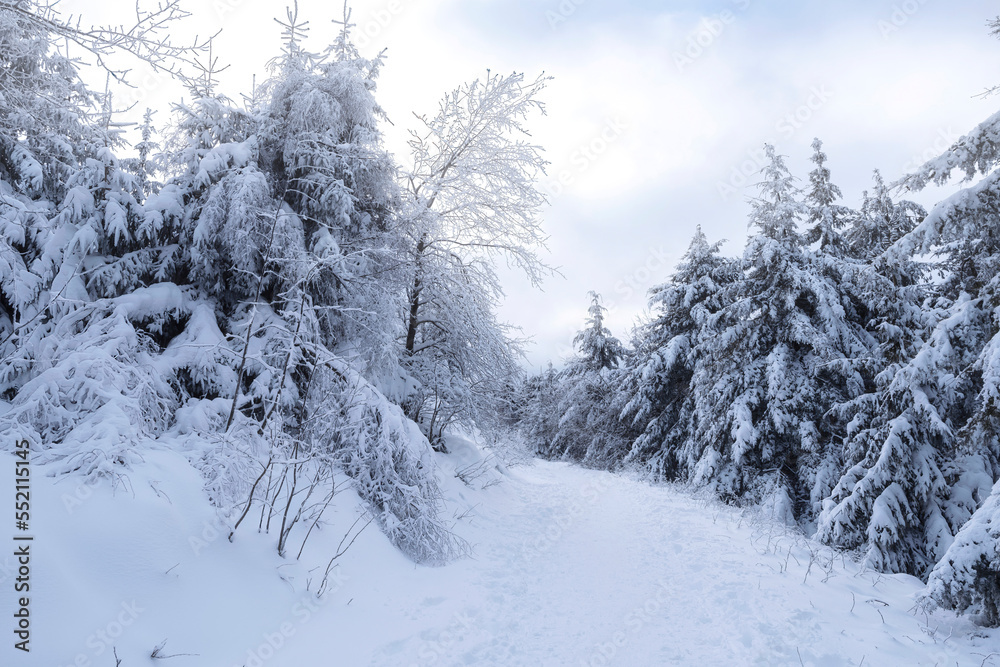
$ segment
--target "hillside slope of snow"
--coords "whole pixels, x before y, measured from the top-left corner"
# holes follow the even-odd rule
[[[319,601],[313,595],[331,554],[362,511],[356,495],[344,490],[331,514],[331,524],[309,540],[301,561],[279,559],[269,536],[241,528],[230,544],[203,492],[199,475],[177,452],[152,452],[113,490],[110,486],[76,487],[72,477],[50,478],[39,467],[33,480],[32,652],[15,652],[9,639],[0,650],[0,664],[20,666],[116,666],[115,651],[123,667],[141,665],[245,667],[492,665],[500,666],[661,665],[1000,665],[1000,634],[941,611],[925,614],[914,603],[923,586],[913,577],[877,575],[764,521],[749,521],[733,509],[694,499],[675,489],[547,461],[503,471],[468,441],[452,440],[450,455],[439,457],[443,487],[455,529],[472,547],[472,556],[442,567],[417,566],[398,553],[372,525],[331,569],[328,594]],[[0,559],[2,587],[11,587],[12,561]],[[11,625],[12,597],[4,594],[0,614]],[[2,497],[10,497],[10,479],[2,479]]]

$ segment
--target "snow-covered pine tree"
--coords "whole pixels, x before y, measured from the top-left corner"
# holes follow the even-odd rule
[[[620,342],[605,325],[607,308],[602,305],[600,295],[592,291],[588,295],[591,300],[585,327],[574,338],[574,343],[581,357],[571,364],[571,369],[585,371],[600,371],[606,369],[617,368],[624,355],[624,348]]]
[[[140,203],[144,203],[148,196],[156,194],[163,184],[156,178],[162,170],[158,160],[162,155],[160,144],[157,140],[158,132],[153,120],[155,113],[152,109],[147,108],[137,129],[140,140],[133,145],[135,156],[122,160],[125,169],[134,175]]]
[[[362,58],[350,38],[349,14],[343,18],[341,33],[324,54],[317,56],[303,50],[296,16],[290,12],[286,25],[286,53],[271,64],[274,75],[256,93],[264,102],[258,138],[261,164],[269,165],[272,186],[302,222],[305,248],[311,259],[298,278],[300,288],[316,306],[320,339],[330,349],[340,348],[341,355],[355,354],[357,362],[389,390],[396,373],[396,342],[400,334],[398,320],[404,272],[399,268],[402,239],[397,235],[395,223],[400,204],[395,162],[384,148],[378,122],[386,116],[374,97],[382,58]],[[341,346],[348,339],[354,349],[349,351]]]
[[[943,606],[959,610],[974,609],[988,625],[1000,625],[1000,562],[997,557],[998,537],[995,523],[1000,473],[1000,443],[998,439],[1000,395],[1000,218],[996,205],[1000,192],[1000,156],[995,139],[1000,128],[1000,114],[993,115],[902,182],[911,189],[920,189],[931,183],[946,183],[957,168],[968,182],[980,180],[936,205],[922,223],[896,246],[900,252],[917,253],[935,250],[944,256],[945,279],[940,289],[949,311],[934,332],[939,339],[947,336],[948,348],[922,350],[918,357],[935,352],[944,358],[956,395],[949,402],[935,402],[952,440],[946,442],[948,493],[944,517],[955,541],[944,538],[931,544],[936,563],[929,575],[928,595]],[[993,34],[1000,37],[1000,18],[991,23]]]
[[[970,518],[961,528],[939,562],[934,566],[929,575],[925,600],[959,612],[970,612],[978,616],[977,620],[985,625],[995,627],[1000,625],[1000,580],[997,564],[1000,560],[1000,489],[997,484]]]
[[[559,426],[559,418],[558,407],[562,399],[563,388],[561,375],[550,362],[544,371],[527,379],[521,390],[524,405],[518,426],[528,444],[540,455],[550,457],[555,455],[552,444],[557,434]]]
[[[709,317],[722,309],[722,292],[736,277],[737,263],[719,254],[722,242],[710,243],[699,226],[686,252],[669,282],[651,289],[649,302],[652,318],[639,329],[634,354],[624,371],[620,400],[624,405],[620,416],[637,432],[625,461],[644,465],[656,478],[688,479],[700,455],[693,447],[697,428],[695,401],[691,385],[695,370],[703,362],[703,350],[708,334],[705,330]]]
[[[621,460],[627,452],[621,426],[614,408],[620,377],[619,365],[627,351],[604,325],[607,309],[602,305],[600,294],[589,292],[591,301],[585,326],[573,339],[579,355],[569,362],[562,376],[563,391],[557,410],[559,417],[558,428],[551,444],[551,451],[566,459],[578,460],[588,465],[609,468]]]
[[[954,446],[952,411],[962,406],[962,361],[971,363],[976,353],[961,342],[966,334],[974,341],[976,315],[969,299],[963,299],[949,316],[941,320],[913,358],[899,365],[891,364],[877,376],[877,392],[863,397],[865,404],[852,421],[844,450],[847,469],[825,504],[819,520],[818,538],[841,547],[864,549],[867,563],[879,571],[904,572],[921,575],[936,561],[970,511],[954,504],[951,489],[954,471],[951,466]]]
[[[833,183],[820,140],[814,138],[812,162],[816,165],[809,175],[810,184],[804,200],[809,212],[804,240],[808,245],[805,252],[809,268],[836,291],[840,299],[841,311],[837,315],[832,342],[840,358],[828,365],[821,365],[814,370],[818,386],[817,403],[824,411],[817,425],[819,442],[826,443],[823,454],[815,465],[810,494],[811,515],[815,516],[838,481],[843,470],[844,454],[842,444],[850,424],[845,406],[852,405],[871,388],[875,366],[872,362],[877,342],[870,330],[872,313],[873,267],[852,255],[845,233],[856,228],[860,213],[838,203],[842,196],[841,190]]]
[[[986,499],[998,472],[994,392],[992,388],[997,334],[997,216],[993,202],[998,194],[997,154],[994,142],[999,121],[995,115],[901,182],[911,190],[920,190],[930,183],[947,183],[957,168],[968,182],[981,175],[980,181],[937,205],[914,229],[897,240],[882,256],[897,263],[915,256],[937,254],[944,279],[934,285],[937,298],[925,304],[925,326],[929,331],[909,360],[889,369],[879,410],[890,415],[885,426],[876,420],[870,430],[876,433],[865,461],[848,471],[827,515],[825,534],[836,543],[867,546],[871,562],[882,569],[926,575],[930,567],[931,595],[944,605],[962,609],[977,605],[995,624],[995,597],[989,581],[997,571],[978,559],[992,547],[984,542],[993,506]],[[876,194],[870,207],[884,227],[897,236],[913,215]],[[905,327],[888,322],[885,329],[897,332]],[[981,504],[983,510],[966,523],[971,513]]]
[[[165,231],[162,219],[141,205],[143,174],[125,166],[114,153],[123,143],[111,114],[111,99],[93,94],[78,76],[77,63],[60,50],[64,37],[73,39],[98,56],[122,48],[140,57],[171,58],[172,49],[166,41],[157,54],[148,50],[174,14],[174,2],[163,5],[162,22],[151,27],[142,9],[130,37],[116,31],[88,30],[64,23],[49,3],[25,2],[0,6],[3,99],[0,126],[4,230],[0,247],[2,283],[10,287],[0,308],[0,381],[10,402],[0,428],[25,434],[41,451],[42,460],[61,460],[64,469],[114,477],[132,458],[136,444],[155,436],[166,427],[175,396],[166,381],[156,373],[151,356],[155,346],[150,335],[136,329],[131,320],[146,311],[140,291],[158,268]]]
[[[846,425],[843,437],[841,477],[826,500],[817,525],[819,539],[844,547],[864,549],[869,564],[880,569],[920,573],[934,560],[932,544],[948,539],[941,530],[947,525],[940,517],[945,494],[940,447],[948,429],[941,429],[936,406],[955,400],[953,370],[939,355],[953,349],[948,334],[930,332],[940,314],[928,300],[927,265],[912,259],[913,252],[888,251],[927,215],[920,205],[907,201],[895,202],[877,170],[871,194],[865,193],[863,206],[846,234],[850,255],[860,264],[844,287],[859,299],[866,321],[866,329],[875,342],[865,370],[865,393],[836,407]]]
[[[909,200],[896,201],[876,169],[872,193],[865,191],[861,208],[843,235],[848,243],[848,257],[838,262],[842,268],[842,287],[855,306],[858,318],[875,343],[867,363],[860,366],[864,369],[869,394],[874,395],[879,378],[888,379],[902,363],[913,357],[932,323],[933,315],[924,309],[928,291],[928,263],[897,252],[886,254],[888,249],[907,234],[926,217],[925,208]],[[869,424],[868,419],[855,419],[856,424]]]
[[[807,245],[815,245],[818,252],[827,256],[839,257],[845,253],[846,244],[841,230],[852,221],[853,213],[849,208],[835,203],[843,197],[840,189],[831,180],[831,173],[826,165],[827,157],[822,150],[822,142],[817,138],[812,143],[813,153],[811,160],[816,166],[810,174],[810,184],[804,200],[809,209],[804,240]]]
[[[97,110],[97,96],[84,86],[73,63],[56,49],[51,35],[34,22],[24,19],[5,7],[0,9],[0,84],[4,91],[0,121],[0,190],[3,197],[0,224],[0,353],[2,364],[0,376],[4,397],[10,400],[31,374],[32,354],[28,348],[46,335],[41,318],[55,295],[48,289],[61,265],[62,248],[69,239],[53,244],[54,228],[52,209],[66,198],[68,180],[75,175],[85,157],[77,152],[84,136],[91,145],[107,142],[89,121]],[[27,6],[29,12],[38,8]]]
[[[188,317],[163,357],[187,383],[182,389],[187,408],[202,413],[202,423],[231,437],[239,432],[265,460],[270,447],[278,459],[302,461],[284,469],[290,480],[307,474],[312,484],[332,480],[331,465],[345,469],[392,541],[417,561],[436,562],[455,554],[456,542],[437,516],[439,493],[433,481],[429,445],[385,395],[404,394],[394,348],[401,331],[403,244],[394,221],[400,205],[394,163],[382,146],[377,124],[382,112],[373,98],[380,61],[361,59],[351,42],[349,16],[344,17],[340,38],[322,54],[304,50],[305,25],[291,9],[286,16],[283,52],[271,64],[271,76],[254,93],[249,107],[240,110],[213,91],[211,62],[192,103],[178,108],[181,173],[158,194],[179,193],[185,210],[180,233],[187,278],[204,317]],[[195,340],[217,356],[212,365],[198,365],[189,353]]]
[[[758,232],[749,239],[742,261],[742,275],[725,290],[723,309],[709,320],[715,330],[707,348],[708,360],[694,377],[700,456],[692,477],[695,484],[708,486],[725,499],[768,503],[778,518],[789,520],[815,511],[810,502],[818,468],[827,457],[828,442],[824,441],[823,420],[829,407],[828,384],[840,391],[855,391],[858,381],[846,354],[861,345],[856,332],[846,317],[839,288],[808,258],[798,227],[810,214],[781,157],[769,146],[765,147],[769,162],[762,170],[759,197],[752,202],[751,226]]]
[[[863,201],[858,215],[853,218],[850,226],[844,234],[850,256],[864,260],[873,261],[884,253],[895,243],[911,231],[917,223],[925,218],[927,213],[923,206],[907,200],[895,202],[892,197],[891,189],[885,182],[879,170],[873,172],[873,186],[870,192],[866,190],[863,194]]]
[[[873,190],[863,192],[863,204],[844,235],[848,245],[848,257],[854,261],[846,264],[854,269],[845,274],[845,288],[856,302],[866,328],[877,344],[872,357],[870,374],[874,383],[878,376],[889,377],[901,363],[913,357],[934,316],[923,309],[928,295],[928,272],[931,266],[904,253],[886,251],[910,232],[928,215],[923,206],[908,200],[894,200],[880,173],[875,170]]]
[[[303,49],[304,25],[294,12],[288,12],[283,53],[271,63],[271,76],[255,91],[248,108],[238,108],[214,90],[214,61],[209,61],[202,78],[191,85],[192,102],[176,106],[178,118],[174,149],[178,174],[157,196],[182,201],[184,212],[179,237],[187,281],[217,308],[219,331],[226,340],[217,346],[229,360],[218,365],[223,374],[235,371],[240,386],[224,393],[236,396],[223,422],[231,426],[237,411],[262,423],[294,413],[302,404],[312,369],[335,349],[340,357],[350,356],[383,386],[390,385],[395,367],[392,347],[397,329],[399,283],[393,279],[398,242],[387,236],[397,199],[394,164],[382,146],[377,124],[381,112],[373,96],[379,62],[361,59],[345,35],[322,55]]]

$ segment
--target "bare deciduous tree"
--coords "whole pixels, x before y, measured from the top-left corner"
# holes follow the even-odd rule
[[[546,242],[539,223],[539,213],[546,200],[536,184],[546,165],[540,146],[531,142],[526,123],[532,112],[545,112],[538,97],[549,78],[543,75],[527,83],[522,74],[499,75],[488,72],[485,78],[463,85],[444,97],[435,117],[418,116],[421,128],[411,132],[410,145],[413,163],[404,180],[409,196],[407,216],[413,277],[407,296],[405,352],[411,371],[424,387],[408,410],[415,419],[422,416],[434,439],[449,422],[469,417],[480,396],[485,398],[514,366],[510,331],[497,321],[493,313],[502,293],[494,268],[499,259],[522,271],[534,286],[551,271],[537,255]]]

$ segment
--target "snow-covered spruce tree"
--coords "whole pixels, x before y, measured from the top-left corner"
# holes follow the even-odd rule
[[[972,509],[956,505],[950,488],[955,480],[951,464],[954,446],[952,411],[962,412],[963,393],[962,361],[972,363],[976,352],[963,344],[965,335],[975,341],[976,315],[968,299],[964,299],[954,313],[940,321],[912,359],[900,364],[889,364],[876,378],[876,390],[857,401],[860,407],[850,425],[843,453],[847,469],[826,502],[819,520],[819,538],[842,547],[864,549],[867,563],[878,570],[924,575]],[[912,332],[902,332],[904,343]]]
[[[163,267],[163,241],[171,232],[157,211],[143,208],[143,170],[124,165],[114,153],[123,144],[110,112],[110,100],[89,92],[62,48],[68,39],[99,57],[121,48],[162,68],[198,51],[155,44],[172,19],[183,15],[171,1],[152,14],[140,12],[132,29],[89,30],[64,23],[49,3],[25,2],[0,5],[0,83],[5,91],[0,106],[0,188],[3,198],[0,282],[5,288],[0,305],[0,385],[8,401],[0,428],[26,435],[41,451],[42,460],[60,460],[64,469],[114,476],[132,459],[135,446],[165,429],[176,397],[151,363],[155,345],[150,335],[132,326],[133,315],[150,309],[139,290]]]
[[[561,399],[557,407],[558,427],[549,449],[552,453],[565,459],[576,460],[595,467],[610,468],[624,457],[627,451],[620,424],[613,406],[619,382],[619,365],[627,353],[618,339],[614,337],[604,324],[606,310],[598,293],[590,292],[591,301],[585,327],[573,339],[579,355],[571,360],[563,372]]]
[[[927,599],[946,608],[962,612],[970,612],[978,616],[977,620],[985,625],[995,627],[1000,625],[1000,549],[1000,488],[994,486],[993,490],[959,531],[939,562],[931,570],[926,591]]]
[[[843,235],[848,245],[848,253],[853,257],[868,261],[874,261],[913,229],[916,223],[924,219],[928,212],[918,204],[905,200],[899,202],[893,201],[891,189],[885,182],[879,170],[875,170],[873,176],[873,186],[871,191],[864,191],[862,206]]]
[[[895,202],[877,171],[873,191],[865,194],[861,211],[845,235],[849,242],[849,254],[860,263],[852,279],[844,287],[860,298],[868,332],[875,342],[867,364],[862,364],[866,382],[865,393],[835,408],[847,425],[843,435],[841,477],[827,498],[818,521],[818,537],[831,544],[865,551],[868,563],[878,569],[922,573],[933,559],[933,545],[948,539],[941,530],[950,530],[940,517],[946,492],[939,447],[948,430],[942,429],[936,407],[958,398],[954,370],[942,363],[937,350],[951,350],[950,334],[930,331],[940,314],[928,300],[927,265],[912,259],[912,252],[887,251],[926,216],[924,209],[910,201]]]
[[[168,345],[163,362],[172,364],[186,409],[200,414],[200,423],[256,444],[258,456],[299,462],[281,466],[274,478],[289,478],[286,495],[306,476],[311,489],[321,482],[332,484],[331,466],[345,469],[383,529],[410,556],[423,562],[440,562],[456,552],[456,542],[437,517],[439,493],[433,482],[429,446],[384,395],[398,389],[400,373],[393,354],[402,303],[401,242],[394,223],[399,201],[393,162],[382,147],[377,122],[381,112],[373,97],[379,62],[361,58],[350,42],[348,16],[339,39],[321,55],[303,49],[304,27],[292,11],[286,19],[284,52],[270,64],[272,76],[255,91],[250,107],[239,110],[214,92],[206,79],[192,103],[178,107],[182,170],[157,196],[178,193],[186,205],[180,233],[186,275],[198,304],[196,315],[180,321],[179,345]],[[216,356],[212,365],[199,365],[190,353],[193,341]],[[281,484],[261,492],[281,494]],[[265,506],[275,498],[257,497]]]
[[[926,299],[929,295],[928,275],[931,265],[903,253],[886,251],[911,231],[927,214],[925,208],[909,200],[895,201],[877,169],[872,192],[863,192],[863,204],[844,233],[849,257],[838,264],[844,268],[842,285],[848,296],[854,300],[858,316],[875,342],[866,373],[866,379],[872,392],[879,378],[889,379],[901,363],[913,358],[933,321],[933,313],[924,309]]]
[[[161,146],[157,139],[157,130],[153,121],[154,111],[148,107],[138,128],[139,140],[134,146],[136,156],[124,161],[125,168],[135,175],[137,189],[143,201],[149,196],[157,193],[162,185],[157,178],[162,169],[160,164]]]
[[[290,35],[286,54],[272,65],[275,75],[256,93],[266,101],[259,135],[260,163],[269,165],[274,188],[302,221],[305,244],[312,261],[301,273],[302,287],[313,302],[326,306],[316,311],[323,345],[346,356],[355,355],[357,363],[389,390],[396,375],[396,345],[403,273],[399,266],[402,240],[395,227],[400,202],[395,163],[383,146],[377,123],[386,116],[374,98],[382,58],[363,59],[350,40],[348,17],[335,43],[320,57],[303,52],[294,37]],[[354,350],[343,349],[344,341],[351,341]],[[289,16],[289,31],[295,17]]]
[[[535,452],[543,456],[550,457],[554,456],[552,445],[559,428],[559,418],[558,407],[562,399],[563,384],[561,375],[550,362],[545,370],[528,378],[521,389],[523,406],[518,423],[518,427],[527,442]]]
[[[602,304],[600,295],[593,291],[588,294],[591,300],[585,327],[574,338],[574,343],[580,355],[579,361],[572,366],[587,370],[599,371],[603,369],[617,368],[625,353],[621,343],[604,324],[607,310]]]
[[[66,201],[88,159],[95,159],[99,150],[108,148],[116,139],[100,128],[100,98],[81,81],[76,64],[57,47],[57,38],[44,23],[51,17],[40,3],[22,3],[17,6],[0,5],[0,84],[4,91],[0,106],[0,173],[3,186],[3,231],[0,237],[2,300],[0,307],[0,334],[3,338],[2,357],[8,362],[10,353],[27,345],[29,329],[38,324],[51,298],[48,289],[62,265],[64,251],[70,240],[57,233],[55,208]],[[19,383],[12,375],[17,369],[6,367],[6,394]],[[68,282],[71,269],[62,282]],[[75,195],[90,195],[78,190]]]
[[[825,443],[824,452],[815,466],[810,494],[811,517],[815,516],[839,480],[844,469],[844,444],[858,405],[872,388],[878,365],[876,361],[879,335],[873,318],[878,308],[876,292],[888,290],[893,298],[896,293],[866,260],[854,256],[846,235],[865,221],[864,214],[838,203],[842,196],[840,189],[833,183],[820,140],[814,138],[812,162],[816,165],[809,175],[809,187],[803,200],[809,212],[804,239],[807,245],[805,252],[809,268],[835,289],[839,296],[841,311],[832,342],[842,358],[832,362],[837,368],[821,365],[816,370],[819,406],[825,411],[817,426],[819,442]]]
[[[835,203],[843,197],[839,188],[831,180],[831,174],[826,165],[827,157],[822,150],[822,142],[818,139],[814,139],[812,146],[814,152],[810,160],[816,165],[809,178],[810,184],[805,196],[805,202],[809,209],[803,241],[808,245],[815,245],[817,252],[823,255],[837,257],[844,255],[846,251],[846,243],[841,230],[852,221],[854,215],[850,208]]]
[[[689,478],[700,454],[694,448],[697,423],[692,381],[697,367],[703,362],[705,345],[708,334],[705,330],[709,317],[720,310],[722,292],[736,277],[737,263],[718,254],[722,242],[710,243],[699,226],[686,252],[669,282],[651,289],[649,302],[652,318],[639,329],[634,353],[623,374],[620,400],[625,402],[621,417],[637,432],[625,461],[644,465],[655,477],[672,480]]]
[[[500,258],[524,271],[531,282],[536,284],[547,270],[536,254],[544,241],[537,216],[545,200],[536,183],[546,164],[537,145],[530,143],[525,124],[531,113],[545,111],[538,97],[545,84],[545,76],[528,83],[520,73],[507,76],[488,73],[485,78],[465,85],[446,95],[434,117],[419,116],[422,128],[411,133],[410,145],[413,164],[405,174],[406,202],[404,213],[410,271],[401,362],[420,386],[406,402],[407,410],[436,444],[449,423],[466,422],[489,414],[505,382],[516,370],[517,342],[496,319],[495,312],[502,291],[493,265]]]
[[[978,560],[990,547],[979,539],[987,533],[991,504],[985,503],[982,513],[968,518],[986,499],[999,471],[993,381],[998,324],[997,305],[998,236],[996,151],[993,142],[998,122],[995,116],[979,126],[944,153],[901,181],[909,189],[918,190],[930,183],[946,183],[957,167],[969,182],[981,175],[979,182],[938,204],[914,229],[897,240],[883,255],[884,261],[899,264],[916,255],[938,255],[943,279],[933,286],[937,297],[924,303],[923,323],[927,331],[908,360],[887,366],[877,414],[868,428],[859,432],[859,463],[849,470],[825,514],[825,537],[839,544],[866,547],[871,562],[881,569],[925,575],[930,571],[932,597],[949,607],[979,606],[994,624],[997,619],[989,597],[998,568]],[[871,208],[887,229],[905,229],[907,211],[891,208],[885,196],[875,196]],[[921,323],[919,314],[886,323],[886,330],[906,341],[907,322]],[[912,313],[912,298],[900,301]]]
[[[832,398],[827,394],[857,391],[858,380],[849,361],[849,352],[863,346],[845,313],[838,287],[810,260],[797,227],[810,215],[780,155],[767,145],[768,165],[763,168],[759,197],[752,202],[751,226],[758,232],[749,239],[741,264],[742,275],[725,289],[723,309],[708,319],[714,331],[707,346],[707,360],[694,377],[700,456],[691,479],[697,485],[707,485],[723,498],[732,500],[769,503],[777,515],[788,520],[816,511],[810,503],[818,469],[826,458],[829,443],[824,440],[824,418]]]
[[[947,315],[934,331],[937,338],[946,338],[951,347],[922,350],[919,356],[935,353],[951,372],[949,391],[962,392],[948,402],[933,402],[948,430],[943,453],[947,455],[948,502],[943,516],[956,538],[933,544],[936,564],[929,575],[929,597],[948,608],[980,612],[983,623],[1000,625],[1000,560],[997,556],[998,541],[996,523],[1000,449],[998,441],[1000,386],[1000,258],[1000,217],[996,204],[1000,195],[1000,154],[995,143],[1000,121],[998,113],[969,132],[939,157],[932,160],[902,182],[912,190],[949,181],[955,168],[963,172],[965,182],[979,181],[936,205],[924,221],[896,246],[902,252],[927,252],[933,249],[944,255],[945,282],[940,286]],[[994,34],[1000,36],[1000,18],[991,23]]]
[[[868,564],[881,571],[904,572],[924,576],[949,545],[955,532],[968,518],[992,481],[993,454],[975,451],[971,456],[961,455],[955,433],[969,418],[970,398],[976,394],[968,372],[981,349],[983,317],[974,300],[963,296],[949,308],[911,359],[901,364],[889,364],[877,377],[877,391],[862,398],[865,403],[852,422],[845,448],[847,470],[827,501],[819,522],[819,538],[839,546],[864,549]],[[902,332],[903,342],[910,338],[910,332]]]

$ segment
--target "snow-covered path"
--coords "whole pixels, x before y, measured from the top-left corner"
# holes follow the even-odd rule
[[[476,509],[477,517],[459,530],[475,543],[475,559],[409,576],[379,594],[384,620],[377,632],[361,628],[347,664],[404,665],[652,665],[859,665],[979,665],[990,651],[955,638],[975,631],[968,623],[944,616],[930,620],[912,613],[918,580],[859,572],[855,565],[819,552],[809,574],[810,548],[778,529],[752,528],[731,509],[704,504],[675,491],[564,464],[541,462],[516,470],[491,500]],[[298,664],[306,664],[316,645],[303,638]],[[989,647],[997,640],[980,638]]]
[[[151,664],[150,653],[165,640],[170,667],[440,667],[721,666],[759,665],[824,666],[1000,666],[1000,634],[939,611],[927,616],[914,610],[921,582],[906,576],[878,576],[765,522],[751,524],[734,509],[694,499],[680,491],[564,464],[538,461],[500,476],[492,471],[466,485],[453,476],[455,468],[481,459],[472,445],[441,459],[442,484],[456,531],[473,545],[473,556],[436,568],[413,565],[374,528],[364,532],[333,569],[330,592],[318,603],[312,593],[330,555],[358,514],[357,501],[347,498],[331,512],[330,525],[311,540],[301,563],[274,554],[273,536],[241,530],[232,544],[208,525],[215,513],[205,500],[201,479],[181,455],[165,451],[145,453],[145,464],[130,472],[127,492],[100,485],[73,496],[86,499],[66,504],[73,479],[36,476],[38,538],[33,573],[35,644],[30,657],[0,649],[0,665],[63,667],[67,665],[113,666],[112,646],[126,667]],[[0,599],[0,614],[10,619],[9,595]]]

